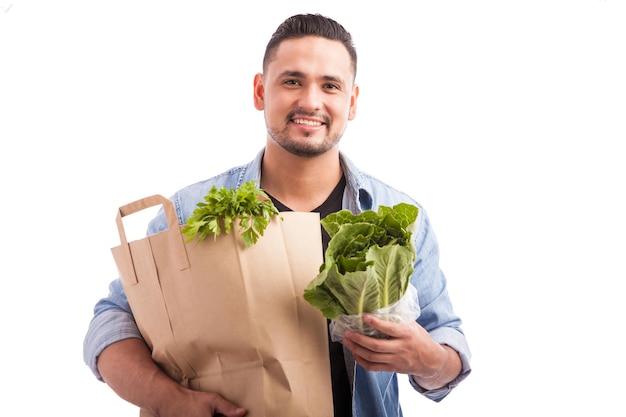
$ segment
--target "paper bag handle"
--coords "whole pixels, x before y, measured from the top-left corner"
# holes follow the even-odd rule
[[[130,203],[120,207],[118,211],[116,221],[120,238],[122,252],[125,259],[126,273],[129,280],[134,283],[138,282],[131,253],[124,228],[122,218],[129,215],[157,205],[162,205],[166,216],[169,231],[173,231],[172,236],[176,236],[177,238],[172,239],[172,249],[180,263],[180,270],[190,267],[184,245],[183,237],[179,230],[177,218],[173,203],[169,199],[157,194]]]

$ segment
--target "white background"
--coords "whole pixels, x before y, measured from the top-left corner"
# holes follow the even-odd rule
[[[440,241],[441,264],[473,351],[473,374],[439,405],[403,388],[401,401],[407,416],[495,415],[625,415],[623,376],[626,370],[623,348],[626,210],[624,195],[626,120],[626,4],[618,0],[422,1],[410,2],[317,1],[301,7],[292,1],[257,2],[157,1],[40,1],[0,0],[0,141],[2,302],[2,408],[14,415],[137,416],[137,410],[94,379],[82,360],[82,341],[95,304],[117,273],[109,248],[119,245],[115,220],[117,207],[155,193],[168,196],[179,188],[251,160],[266,140],[262,114],[252,107],[252,78],[260,68],[265,42],[283,18],[299,12],[319,12],[337,19],[353,33],[359,55],[358,81],[361,91],[357,118],[350,125],[340,146],[361,168],[414,196],[428,211]]]

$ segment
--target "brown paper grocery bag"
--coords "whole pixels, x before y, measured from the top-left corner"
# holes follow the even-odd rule
[[[121,207],[117,217],[121,245],[112,249],[127,297],[139,328],[152,351],[153,358],[168,375],[183,385],[196,390],[218,393],[239,406],[247,408],[249,417],[306,416],[327,417],[333,415],[326,319],[301,297],[305,287],[316,275],[322,260],[322,252],[319,214],[286,212],[274,218],[257,243],[246,249],[236,229],[215,239],[208,237],[201,242],[185,242],[171,201],[157,194]],[[126,242],[122,217],[156,205],[163,205],[170,229],[136,241]]]

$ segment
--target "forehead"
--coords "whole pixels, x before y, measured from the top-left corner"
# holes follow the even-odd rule
[[[305,74],[332,75],[340,76],[350,81],[354,75],[350,56],[346,48],[340,41],[327,39],[322,37],[312,36],[306,36],[301,38],[288,39],[281,42],[275,52],[273,58],[268,65],[267,72],[275,74],[281,73],[284,71],[298,71]]]

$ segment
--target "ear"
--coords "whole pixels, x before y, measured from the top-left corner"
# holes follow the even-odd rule
[[[264,110],[264,91],[263,76],[261,73],[257,73],[254,78],[254,86],[253,91],[254,101],[254,105],[257,110]]]
[[[352,93],[350,100],[350,104],[348,120],[353,120],[356,116],[357,105],[357,101],[359,93],[359,89],[358,85],[354,85]]]

